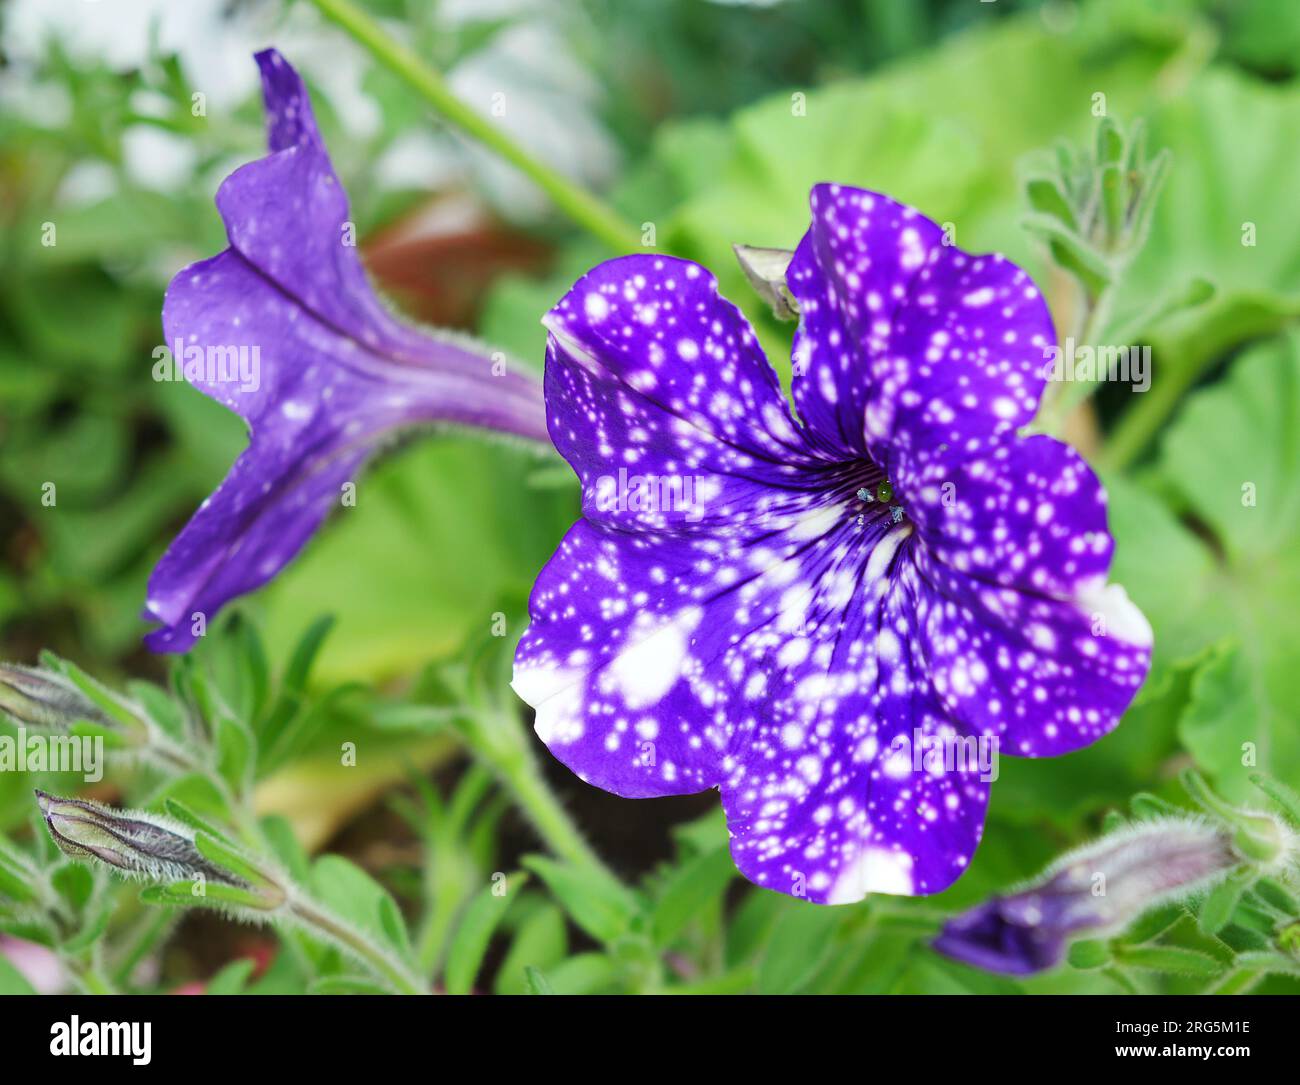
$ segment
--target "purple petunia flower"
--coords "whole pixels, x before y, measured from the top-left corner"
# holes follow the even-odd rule
[[[981,834],[992,771],[977,749],[1045,757],[1081,748],[1113,728],[1149,669],[1150,627],[1120,587],[1105,584],[1112,551],[1101,484],[1076,452],[1048,437],[1016,435],[1035,415],[1054,332],[1047,306],[1027,274],[999,256],[975,256],[943,244],[939,226],[883,195],[822,184],[811,191],[812,223],[786,270],[801,319],[793,349],[795,418],[749,324],[698,264],[652,255],[624,257],[596,266],[550,313],[545,385],[551,438],[581,479],[584,513],[538,578],[515,664],[514,689],[536,709],[536,730],[555,755],[588,782],[630,798],[721,789],[736,865],[754,883],[824,903],[856,902],[869,892],[928,894],[944,889],[967,867]]]
[[[196,613],[208,619],[227,601],[264,584],[297,554],[374,452],[405,427],[432,422],[460,423],[546,440],[540,384],[527,375],[495,367],[486,352],[472,344],[415,330],[394,319],[371,289],[356,250],[347,199],[321,139],[302,80],[276,51],[257,54],[262,76],[271,153],[227,177],[216,197],[231,245],[223,253],[182,270],[169,285],[162,315],[166,340],[187,380],[248,420],[251,444],[165,553],[150,579],[145,616],[164,623],[145,639],[154,651],[185,651],[196,640],[191,624]]]
[[[1020,975],[1046,970],[1061,962],[1069,939],[1081,936],[1099,937],[1117,933],[1143,913],[1163,903],[1200,893],[1241,863],[1224,829],[1199,819],[1169,818],[1139,823],[1061,858],[1031,884],[1004,896],[998,896],[950,920],[932,945],[941,953],[989,971]]]

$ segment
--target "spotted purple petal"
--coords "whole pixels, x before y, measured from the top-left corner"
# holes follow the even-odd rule
[[[800,306],[801,325],[793,353],[794,397],[804,420],[819,437],[843,453],[868,454],[887,470],[895,468],[891,458],[908,452],[920,462],[950,446],[962,453],[978,450],[982,440],[1023,425],[1033,418],[1046,381],[1046,351],[1055,341],[1050,312],[1029,276],[999,255],[973,256],[945,242],[940,227],[910,208],[881,195],[824,183],[811,192],[812,223],[786,273]]]
[[[826,904],[860,900],[866,893],[933,894],[961,875],[978,845],[998,750],[1039,756],[1077,748],[1115,726],[1149,666],[1150,629],[1119,588],[1104,586],[1112,549],[1099,482],[1074,452],[1048,438],[1017,438],[1041,391],[1040,353],[1052,335],[1046,309],[1025,274],[997,257],[974,257],[942,244],[938,227],[884,196],[824,185],[812,193],[814,223],[790,266],[790,285],[800,304],[792,418],[752,331],[704,270],[681,260],[633,256],[598,266],[549,314],[546,390],[550,435],[583,482],[584,515],[538,578],[516,660],[515,689],[536,709],[538,733],[556,755],[587,781],[629,797],[721,789],[737,867],[757,884]]]
[[[812,222],[786,271],[788,284],[799,305],[800,320],[793,351],[793,395],[801,417],[815,438],[839,457],[858,457],[867,455],[863,423],[872,388],[864,379],[866,358],[880,352],[887,341],[892,318],[906,294],[905,287],[942,243],[942,229],[917,211],[882,195],[820,184],[811,193]]]
[[[347,197],[330,164],[302,80],[274,50],[258,54],[268,120],[269,155],[241,168],[224,181],[216,199],[231,243],[227,251],[180,271],[168,289],[162,318],[167,341],[189,381],[243,417],[250,427],[250,446],[165,553],[150,579],[146,616],[164,623],[145,639],[154,651],[185,651],[194,641],[195,615],[208,619],[230,599],[263,585],[297,554],[377,449],[405,427],[436,422],[466,424],[537,439],[545,438],[541,392],[533,378],[494,365],[479,347],[413,329],[394,319],[370,287],[353,241]]]

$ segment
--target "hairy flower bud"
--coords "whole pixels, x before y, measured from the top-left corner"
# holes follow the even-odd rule
[[[69,680],[52,671],[11,664],[0,664],[0,710],[22,723],[46,729],[65,730],[78,720],[85,720],[111,727],[113,722]]]
[[[1015,974],[1027,974],[1048,969],[1060,961],[1071,936],[1103,937],[1117,932],[1150,908],[1206,889],[1243,861],[1233,847],[1231,832],[1202,819],[1173,816],[1127,827],[1060,858],[1032,883],[1008,895],[996,897],[948,921],[933,947],[946,955],[987,970]]]
[[[177,881],[201,875],[206,879],[233,885],[243,885],[241,881],[207,860],[195,846],[192,833],[178,823],[151,813],[118,810],[93,801],[59,797],[37,790],[36,794],[39,807],[54,842],[65,853],[73,857],[98,859],[128,874],[158,881]]]

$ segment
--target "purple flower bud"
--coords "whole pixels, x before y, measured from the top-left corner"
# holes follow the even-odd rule
[[[1191,817],[1154,820],[1123,829],[1058,859],[1034,882],[1008,895],[995,897],[949,921],[933,945],[942,954],[990,971],[1027,975],[1051,968],[1062,959],[1067,941],[1075,935],[1103,937],[1117,932],[1150,908],[1206,889],[1242,861],[1232,847],[1230,834],[1208,822]]]

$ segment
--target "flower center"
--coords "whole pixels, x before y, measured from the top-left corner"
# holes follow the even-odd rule
[[[871,506],[870,512],[887,511],[893,523],[900,523],[905,515],[902,505],[894,502],[894,492],[892,484],[887,478],[883,478],[874,485],[864,485],[857,489],[855,497],[865,505]],[[856,522],[859,527],[864,526],[868,515],[868,510],[858,514]]]

